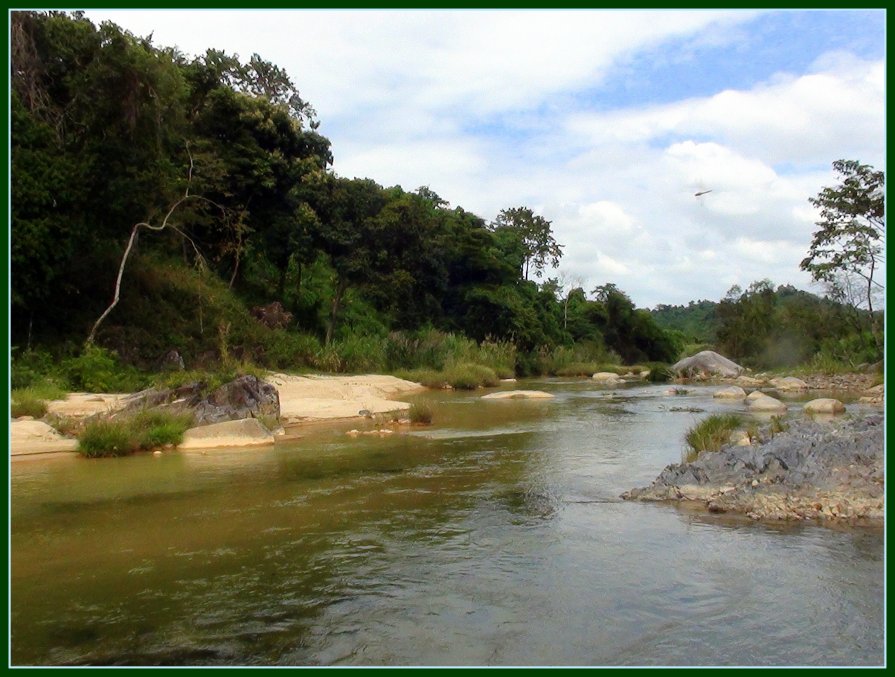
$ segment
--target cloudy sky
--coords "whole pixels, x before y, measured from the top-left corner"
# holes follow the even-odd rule
[[[731,286],[765,278],[817,291],[798,266],[810,243],[816,215],[807,198],[837,181],[830,164],[837,159],[855,159],[885,170],[885,15],[883,11],[612,11],[356,10],[199,11],[88,11],[94,23],[109,19],[136,34],[194,56],[213,46],[247,60],[253,52],[286,69],[306,100],[316,108],[323,132],[333,143],[335,173],[348,177],[368,177],[385,186],[400,185],[409,191],[425,184],[446,200],[491,221],[503,207],[528,206],[552,222],[555,238],[566,247],[558,272],[588,289],[611,281],[627,292],[640,308],[699,299],[719,300]]]

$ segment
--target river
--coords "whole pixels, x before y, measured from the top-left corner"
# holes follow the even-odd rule
[[[884,649],[884,546],[882,529],[767,524],[618,499],[623,490],[649,484],[667,464],[681,461],[684,432],[706,413],[743,409],[711,398],[711,389],[695,386],[687,396],[668,396],[664,385],[601,389],[587,381],[554,379],[520,383],[513,387],[547,389],[556,399],[481,401],[479,393],[428,392],[419,396],[434,408],[434,425],[385,437],[344,435],[350,427],[372,427],[371,421],[302,428],[302,438],[270,448],[148,454],[116,459],[61,458],[11,464],[11,654],[15,665],[882,665]]]

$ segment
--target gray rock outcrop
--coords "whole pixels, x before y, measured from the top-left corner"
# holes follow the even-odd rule
[[[128,399],[127,405],[116,413],[115,417],[128,415],[140,410],[151,408],[161,408],[174,411],[192,411],[196,425],[206,425],[229,420],[264,417],[279,418],[280,412],[279,393],[274,386],[251,375],[243,375],[205,395],[205,383],[193,383],[171,389],[148,389],[136,394]]]
[[[771,436],[769,429],[762,432],[763,443],[752,446],[727,446],[716,452],[704,452],[692,463],[668,465],[650,487],[632,489],[621,496],[628,500],[661,501],[701,501],[709,511],[743,513],[755,519],[856,519],[879,521],[883,519],[884,476],[883,467],[883,416],[873,415],[862,418],[845,418],[821,422],[805,418],[791,422],[787,430]]]

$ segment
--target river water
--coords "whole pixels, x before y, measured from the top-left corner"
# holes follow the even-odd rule
[[[373,427],[372,422],[300,429],[301,438],[272,448],[171,453],[96,460],[73,458],[14,462],[11,467],[11,653],[13,665],[881,665],[884,651],[884,546],[882,529],[763,524],[617,498],[624,490],[649,484],[667,464],[681,461],[684,432],[705,414],[742,408],[711,399],[711,389],[694,387],[687,396],[668,396],[663,385],[606,390],[585,381],[544,380],[515,385],[552,391],[555,400],[482,401],[479,393],[424,393],[436,412],[433,426],[387,437],[345,436],[349,427]]]

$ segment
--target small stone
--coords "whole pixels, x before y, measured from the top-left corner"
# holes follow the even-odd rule
[[[751,483],[751,485],[753,488],[758,486],[759,484],[758,480],[757,479],[753,479]]]
[[[153,456],[160,456],[162,455],[162,451],[158,450],[154,450],[153,452]]]

